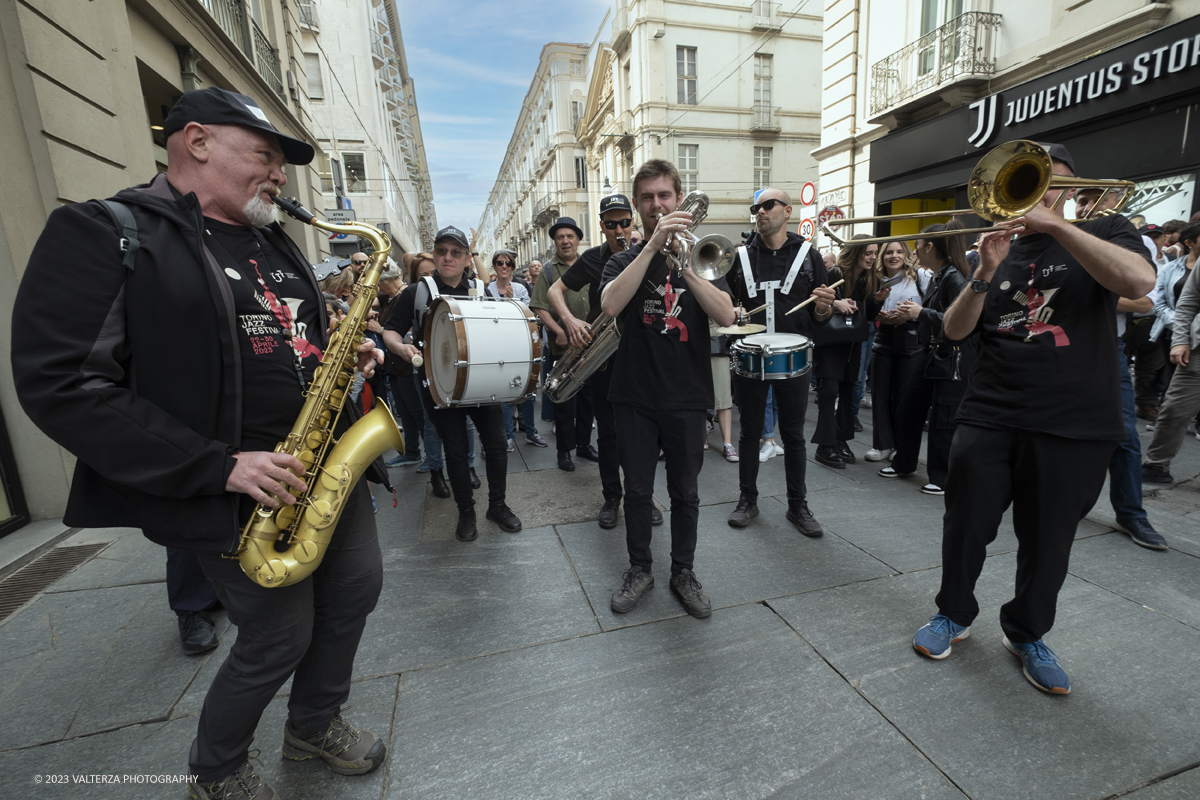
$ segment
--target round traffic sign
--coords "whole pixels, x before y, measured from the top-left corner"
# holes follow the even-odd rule
[[[807,240],[809,240],[813,238],[815,231],[815,226],[813,220],[809,218],[805,218],[800,221],[798,232],[800,236]]]
[[[815,204],[817,199],[817,192],[815,184],[811,182],[806,182],[802,187],[800,194],[801,206],[810,206]]]

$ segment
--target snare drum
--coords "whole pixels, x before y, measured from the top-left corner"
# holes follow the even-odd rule
[[[804,375],[810,373],[813,344],[809,338],[797,334],[775,333],[762,333],[745,337],[730,345],[731,369],[737,374],[744,377],[765,380],[781,380]]]
[[[522,302],[512,299],[476,299],[442,296],[431,302],[425,325],[425,352],[427,383],[433,401],[438,408],[487,405],[518,402],[535,393],[541,366],[541,349],[536,318]]]

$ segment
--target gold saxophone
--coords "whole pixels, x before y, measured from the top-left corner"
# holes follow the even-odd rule
[[[304,407],[287,438],[274,449],[293,456],[305,464],[306,492],[291,491],[297,503],[272,509],[260,503],[241,532],[236,556],[244,572],[261,587],[274,588],[294,584],[308,577],[320,564],[351,492],[366,469],[379,455],[392,448],[404,453],[404,441],[386,404],[377,399],[372,410],[356,422],[335,442],[333,432],[347,400],[357,363],[357,352],[367,326],[379,280],[391,248],[390,238],[381,230],[360,222],[338,225],[318,220],[294,199],[273,198],[276,203],[297,220],[331,232],[360,234],[374,245],[370,260],[355,286],[355,298],[346,318],[333,332],[305,395]]]

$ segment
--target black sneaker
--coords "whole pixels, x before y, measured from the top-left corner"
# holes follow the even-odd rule
[[[661,510],[656,506],[652,506],[651,517],[652,526],[659,526],[663,524],[663,515]]]
[[[807,502],[803,502],[798,509],[789,508],[785,515],[786,519],[794,524],[801,533],[811,538],[818,538],[823,536],[823,528],[815,518],[808,507]]]
[[[478,537],[476,522],[476,512],[472,509],[467,511],[460,511],[458,521],[455,532],[456,539],[462,542],[468,542],[473,541]]]
[[[711,616],[711,605],[709,599],[702,589],[692,570],[685,569],[678,574],[672,575],[669,583],[671,591],[678,597],[688,613],[694,617],[703,618]]]
[[[258,760],[258,750],[251,750],[246,762],[232,773],[219,781],[208,783],[188,783],[189,797],[193,800],[274,800],[277,796],[273,789],[257,775],[249,759]]]
[[[727,520],[729,525],[736,528],[744,528],[748,526],[752,518],[758,516],[759,510],[756,501],[750,500],[743,496],[739,500],[734,510],[732,511]]]
[[[618,523],[618,515],[620,503],[620,498],[608,498],[605,501],[598,515],[598,522],[601,528],[606,529],[611,529],[616,527]]]
[[[290,720],[285,723],[284,743],[282,748],[283,756],[291,760],[301,761],[319,757],[326,761],[332,771],[344,775],[359,775],[371,772],[383,762],[387,750],[385,742],[370,732],[350,726],[339,714],[332,719],[327,730],[310,733],[302,733],[294,729]]]
[[[469,468],[470,482],[473,489],[479,489],[481,486],[481,481],[476,472],[475,467]]]
[[[1143,483],[1173,483],[1173,478],[1167,466],[1159,464],[1143,463],[1142,468],[1142,479]]]
[[[440,498],[447,498],[451,496],[451,491],[446,481],[441,469],[430,470],[431,485],[434,496]]]
[[[187,655],[195,655],[210,651],[218,646],[219,642],[211,616],[206,612],[192,612],[178,615],[178,622],[183,653]]]
[[[862,424],[856,415],[853,419],[853,428],[855,432],[861,432],[864,430]]]
[[[500,505],[490,506],[485,514],[486,518],[497,523],[504,532],[514,533],[522,530],[522,524],[517,516],[508,508],[506,504],[498,504]]]
[[[635,607],[645,593],[654,587],[654,579],[652,574],[644,571],[639,567],[631,565],[623,575],[621,587],[613,594],[610,603],[611,610],[617,613],[627,613]]]
[[[826,446],[816,448],[815,457],[817,462],[832,468],[840,469],[844,469],[846,465],[845,461],[837,448]]]
[[[575,466],[570,456],[570,451],[559,451],[558,456],[558,468],[568,472],[575,471]]]
[[[583,459],[598,463],[600,459],[599,453],[594,446],[590,444],[576,449],[576,456]]]
[[[1123,520],[1117,519],[1114,526],[1116,530],[1129,535],[1134,543],[1145,548],[1165,551],[1170,548],[1164,537],[1156,531],[1146,518],[1136,518]]]
[[[856,457],[849,447],[847,442],[843,441],[839,443],[837,449],[838,453],[847,464],[856,464]]]

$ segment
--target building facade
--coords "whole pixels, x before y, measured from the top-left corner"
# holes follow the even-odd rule
[[[579,127],[579,140],[586,148],[591,209],[609,189],[629,194],[634,171],[651,157],[670,160],[679,168],[685,193],[698,188],[710,196],[710,208],[702,233],[722,233],[736,243],[751,226],[750,205],[757,190],[773,185],[798,195],[801,185],[817,178],[817,165],[810,153],[819,143],[822,24],[819,11],[794,13],[775,2],[674,2],[670,0],[617,0],[589,54],[587,100]]]
[[[967,208],[966,183],[973,167],[991,147],[1017,138],[1061,142],[1071,149],[1081,176],[1136,180],[1140,187],[1126,213],[1157,223],[1189,216],[1198,209],[1195,175],[1200,166],[1200,145],[1189,131],[1190,116],[1200,97],[1200,1],[1140,2],[1133,0],[1030,2],[1026,0],[910,0],[898,3],[826,0],[821,147],[814,154],[820,163],[819,202],[853,216]],[[859,226],[856,232],[915,234],[922,223],[909,221]]]
[[[299,0],[301,57],[304,66],[301,87],[310,107],[313,134],[319,145],[316,167],[327,208],[354,210],[356,219],[381,227],[392,236],[395,251],[414,252],[431,248],[436,222],[413,81],[409,74],[394,0]],[[333,240],[328,245],[334,255],[348,255],[360,247],[357,241]]]
[[[0,194],[0,339],[6,359],[10,354],[11,307],[28,258],[50,212],[63,204],[110,196],[128,186],[144,183],[166,168],[167,156],[161,131],[163,120],[177,98],[187,90],[216,86],[252,96],[278,130],[322,148],[313,130],[331,130],[316,118],[305,85],[306,4],[279,0],[109,0],[80,3],[45,0],[0,0],[0,28],[5,54],[0,63],[0,144],[5,154],[5,191]],[[0,432],[0,536],[30,520],[61,517],[75,460],[33,427],[20,408],[8,369],[0,379],[0,405],[4,424]],[[309,166],[287,166],[287,192],[315,210],[334,207],[335,193],[323,193],[319,159]],[[285,229],[313,262],[331,252],[328,236],[299,222],[284,220]]]
[[[477,229],[476,247],[484,259],[501,247],[517,251],[519,263],[550,258],[555,250],[546,230],[560,215],[575,218],[584,232],[585,244],[595,237],[587,210],[587,176],[584,170],[585,151],[575,137],[575,127],[584,104],[586,87],[585,68],[588,45],[551,42],[543,47],[539,63],[512,134],[506,154]]]

